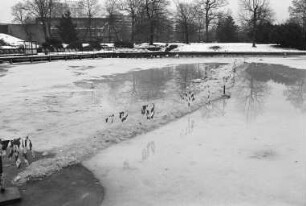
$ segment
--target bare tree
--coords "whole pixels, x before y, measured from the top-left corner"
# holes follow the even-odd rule
[[[107,23],[108,29],[107,27],[108,33],[109,42],[113,41],[112,40],[112,34],[111,36],[112,30],[115,35],[116,41],[118,41],[118,34],[116,26],[117,21],[118,7],[119,9],[118,5],[119,5],[117,0],[106,0],[105,3],[104,7],[106,12]]]
[[[204,41],[204,35],[202,35],[202,31],[204,28],[205,23],[205,19],[203,18],[203,14],[202,10],[198,7],[196,7],[195,14],[195,22],[197,30],[198,41],[200,41],[198,42]]]
[[[86,37],[89,33],[89,40],[92,41],[92,37],[93,19],[95,17],[99,14],[99,12],[101,9],[101,7],[99,3],[99,0],[84,0],[79,2],[79,6],[82,10],[84,13],[83,15],[87,17],[88,21],[87,28]]]
[[[190,29],[189,27],[194,23],[196,14],[196,6],[192,3],[188,3],[176,2],[177,14],[177,18],[178,24],[182,26],[183,27],[184,39],[185,43],[189,44],[189,37]]]
[[[289,7],[290,17],[297,20],[302,27],[303,29],[304,40],[306,41],[306,0],[293,0],[292,2],[292,6]]]
[[[137,19],[140,13],[142,8],[143,8],[143,0],[119,0],[119,6],[120,10],[127,12],[131,19],[131,42],[134,43],[135,39],[135,30]]]
[[[20,11],[24,12],[23,14],[27,13],[27,16],[31,17],[33,19],[37,19],[42,24],[43,30],[45,36],[45,40],[49,39],[50,37],[50,20],[53,14],[55,6],[55,4],[54,0],[24,0],[22,8],[23,9],[19,8]],[[19,6],[16,6],[14,12],[16,12],[16,8],[18,11],[18,7],[22,4],[19,4]],[[20,14],[14,13],[20,17]]]
[[[209,27],[211,24],[213,20],[217,19],[219,11],[219,9],[227,5],[227,0],[199,0],[198,3],[200,10],[203,14],[205,21],[205,28],[206,42],[210,41],[209,40]]]
[[[27,39],[31,41],[32,39],[32,35],[29,29],[29,24],[33,23],[33,21],[34,21],[29,12],[26,8],[25,4],[21,2],[16,3],[11,9],[11,13],[14,18],[13,21],[17,23],[21,24],[27,37]]]
[[[252,46],[256,48],[256,39],[257,27],[260,22],[267,19],[271,19],[272,15],[273,15],[269,5],[269,0],[240,0],[242,11],[240,14],[241,19],[251,25],[252,31]]]
[[[169,5],[169,1],[167,0],[145,0],[144,2],[143,9],[149,24],[149,42],[151,46],[153,44],[157,25],[159,18],[163,16],[167,11],[167,6]]]

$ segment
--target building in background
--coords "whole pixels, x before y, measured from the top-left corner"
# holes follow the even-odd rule
[[[83,6],[82,5],[82,1],[80,0],[56,0],[56,4],[58,4],[58,7],[63,9],[59,9],[61,10],[68,10],[68,8],[70,12],[72,17],[74,18],[85,17],[85,11]],[[61,14],[66,11],[61,11],[57,17],[61,17]]]

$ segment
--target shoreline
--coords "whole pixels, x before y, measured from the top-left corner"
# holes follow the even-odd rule
[[[102,204],[104,196],[104,189],[98,179],[96,179],[92,172],[80,164],[72,166],[68,167],[61,170],[48,177],[46,177],[40,180],[31,181],[24,185],[19,187],[22,197],[21,201],[12,205],[17,206],[37,206],[41,205],[48,206],[58,205],[73,206],[99,206]]]
[[[63,61],[80,59],[79,60],[85,59],[114,58],[181,58],[212,57],[241,57],[239,58],[248,57],[290,57],[295,56],[306,55],[306,51],[283,51],[267,52],[262,51],[256,52],[228,51],[189,51],[167,52],[106,52],[94,51],[90,52],[64,53],[51,53],[47,55],[30,55],[8,56],[0,56],[0,64],[5,62],[11,64],[15,63],[30,62],[28,63],[40,62]]]
[[[94,206],[100,206],[104,197],[104,189],[103,187],[93,173],[86,168],[81,164],[77,164],[72,166],[64,168],[47,177],[42,177],[38,179],[28,181],[26,184],[17,186],[21,194],[21,201],[9,205],[16,206],[37,206],[42,205],[49,206],[53,206],[56,201],[56,205],[79,206],[85,205]],[[3,167],[5,178],[5,188],[16,187],[11,180],[20,172],[26,170],[25,164],[22,160],[22,164],[19,169],[16,167],[14,162],[5,157],[3,160]],[[54,157],[54,154],[43,154],[36,151],[36,157],[34,160],[29,154],[29,162],[32,163],[36,161]]]

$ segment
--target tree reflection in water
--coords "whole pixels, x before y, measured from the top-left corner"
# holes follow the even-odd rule
[[[280,65],[258,64],[250,64],[246,71],[256,80],[262,82],[267,82],[271,80],[277,83],[286,85],[287,89],[284,94],[287,98],[287,100],[291,102],[293,106],[300,110],[304,113],[306,110],[306,105],[305,101],[306,95],[306,71],[292,68],[286,66]]]
[[[239,108],[241,108],[245,114],[246,116],[247,122],[249,122],[253,121],[260,115],[263,110],[263,106],[265,99],[268,95],[270,89],[267,83],[256,80],[253,75],[246,71],[241,74],[242,76],[241,80],[239,83],[238,91],[239,103]]]
[[[284,93],[286,97],[287,95],[287,100],[289,101],[298,109],[303,113],[305,113],[306,111],[306,82],[305,84],[306,79],[301,79],[293,85],[291,85],[287,86],[287,90]]]
[[[201,114],[203,118],[208,119],[214,117],[218,117],[227,115],[226,114],[226,109],[227,103],[229,99],[227,98],[220,98],[220,99],[213,101],[211,101],[204,105],[201,109]]]
[[[195,125],[195,121],[194,120],[191,116],[192,115],[188,115],[186,126],[186,127],[181,129],[181,131],[180,136],[184,136],[192,134],[194,130]]]

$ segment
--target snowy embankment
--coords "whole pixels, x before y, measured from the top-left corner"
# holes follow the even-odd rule
[[[251,58],[245,58],[244,61],[250,63],[259,63],[274,64],[278,64],[294,68],[298,69],[302,69],[305,70],[306,68],[306,56],[295,56],[297,57],[285,58],[280,58],[282,59],[275,57],[255,58],[249,57]]]
[[[221,53],[228,52],[234,52],[255,53],[269,52],[278,53],[283,53],[288,52],[286,53],[291,53],[304,52],[299,50],[293,49],[289,49],[279,48],[272,44],[259,44],[254,48],[251,43],[192,43],[190,44],[179,44],[179,47],[171,51],[176,52],[223,52]]]
[[[149,46],[151,45],[145,44],[135,45],[135,48],[131,49],[126,48],[126,49],[115,48],[109,52],[127,52],[125,53],[134,52],[153,52],[149,50],[149,48],[160,47],[162,53],[168,46],[175,45],[179,46],[175,49],[170,51],[175,53],[179,52],[190,53],[194,52],[220,53],[278,53],[282,54],[287,53],[306,53],[305,51],[294,49],[281,48],[274,44],[258,44],[253,48],[251,43],[192,43],[188,44],[180,43],[171,43],[167,44],[163,43],[155,43],[154,46]]]
[[[156,106],[156,117],[152,120],[148,121],[143,118],[140,113],[142,102],[132,106],[129,114],[128,121],[124,123],[118,123],[111,125],[107,125],[95,132],[85,138],[78,138],[74,139],[73,135],[79,136],[80,134],[75,132],[81,128],[76,127],[76,131],[71,134],[66,136],[70,141],[64,139],[60,134],[58,137],[50,135],[51,139],[45,140],[52,145],[53,138],[58,140],[58,142],[53,142],[53,147],[50,152],[55,153],[55,157],[36,161],[31,164],[25,171],[20,173],[15,179],[15,183],[20,184],[24,183],[30,179],[42,178],[55,172],[64,167],[81,162],[86,158],[92,156],[102,149],[114,144],[131,138],[143,133],[150,131],[196,110],[207,103],[208,91],[209,90],[211,100],[221,97],[223,92],[222,87],[224,77],[228,78],[227,84],[227,88],[233,87],[234,69],[244,64],[240,61],[234,62],[230,59],[224,59],[219,62],[232,62],[231,64],[222,65],[216,69],[212,70],[209,78],[205,80],[201,79],[197,79],[187,90],[195,92],[196,101],[189,108],[185,102],[180,100],[179,95],[174,95],[173,101],[168,101],[158,100],[154,102]],[[81,133],[91,128],[93,124],[100,125],[105,124],[104,119],[98,114],[98,121],[89,119],[87,115],[82,117],[87,118],[87,123],[83,120],[84,124],[90,123],[81,130]],[[169,60],[163,62],[154,60],[148,65],[147,61],[139,64],[138,67],[143,68],[150,68],[154,67],[154,61],[159,68],[162,64],[169,64]],[[41,136],[36,139],[38,144],[47,149],[48,145],[43,145],[42,137]],[[111,74],[115,70],[109,65],[110,70],[105,69],[104,74]],[[189,62],[187,60],[182,59],[173,61],[177,64]],[[101,70],[91,71],[91,75],[96,76],[99,72],[101,75]],[[210,61],[215,62],[214,59],[199,60],[198,61]],[[132,68],[132,64],[126,68]],[[66,145],[61,145],[65,141]],[[77,120],[69,120],[72,121],[79,121]],[[194,58],[192,62],[196,61]]]

